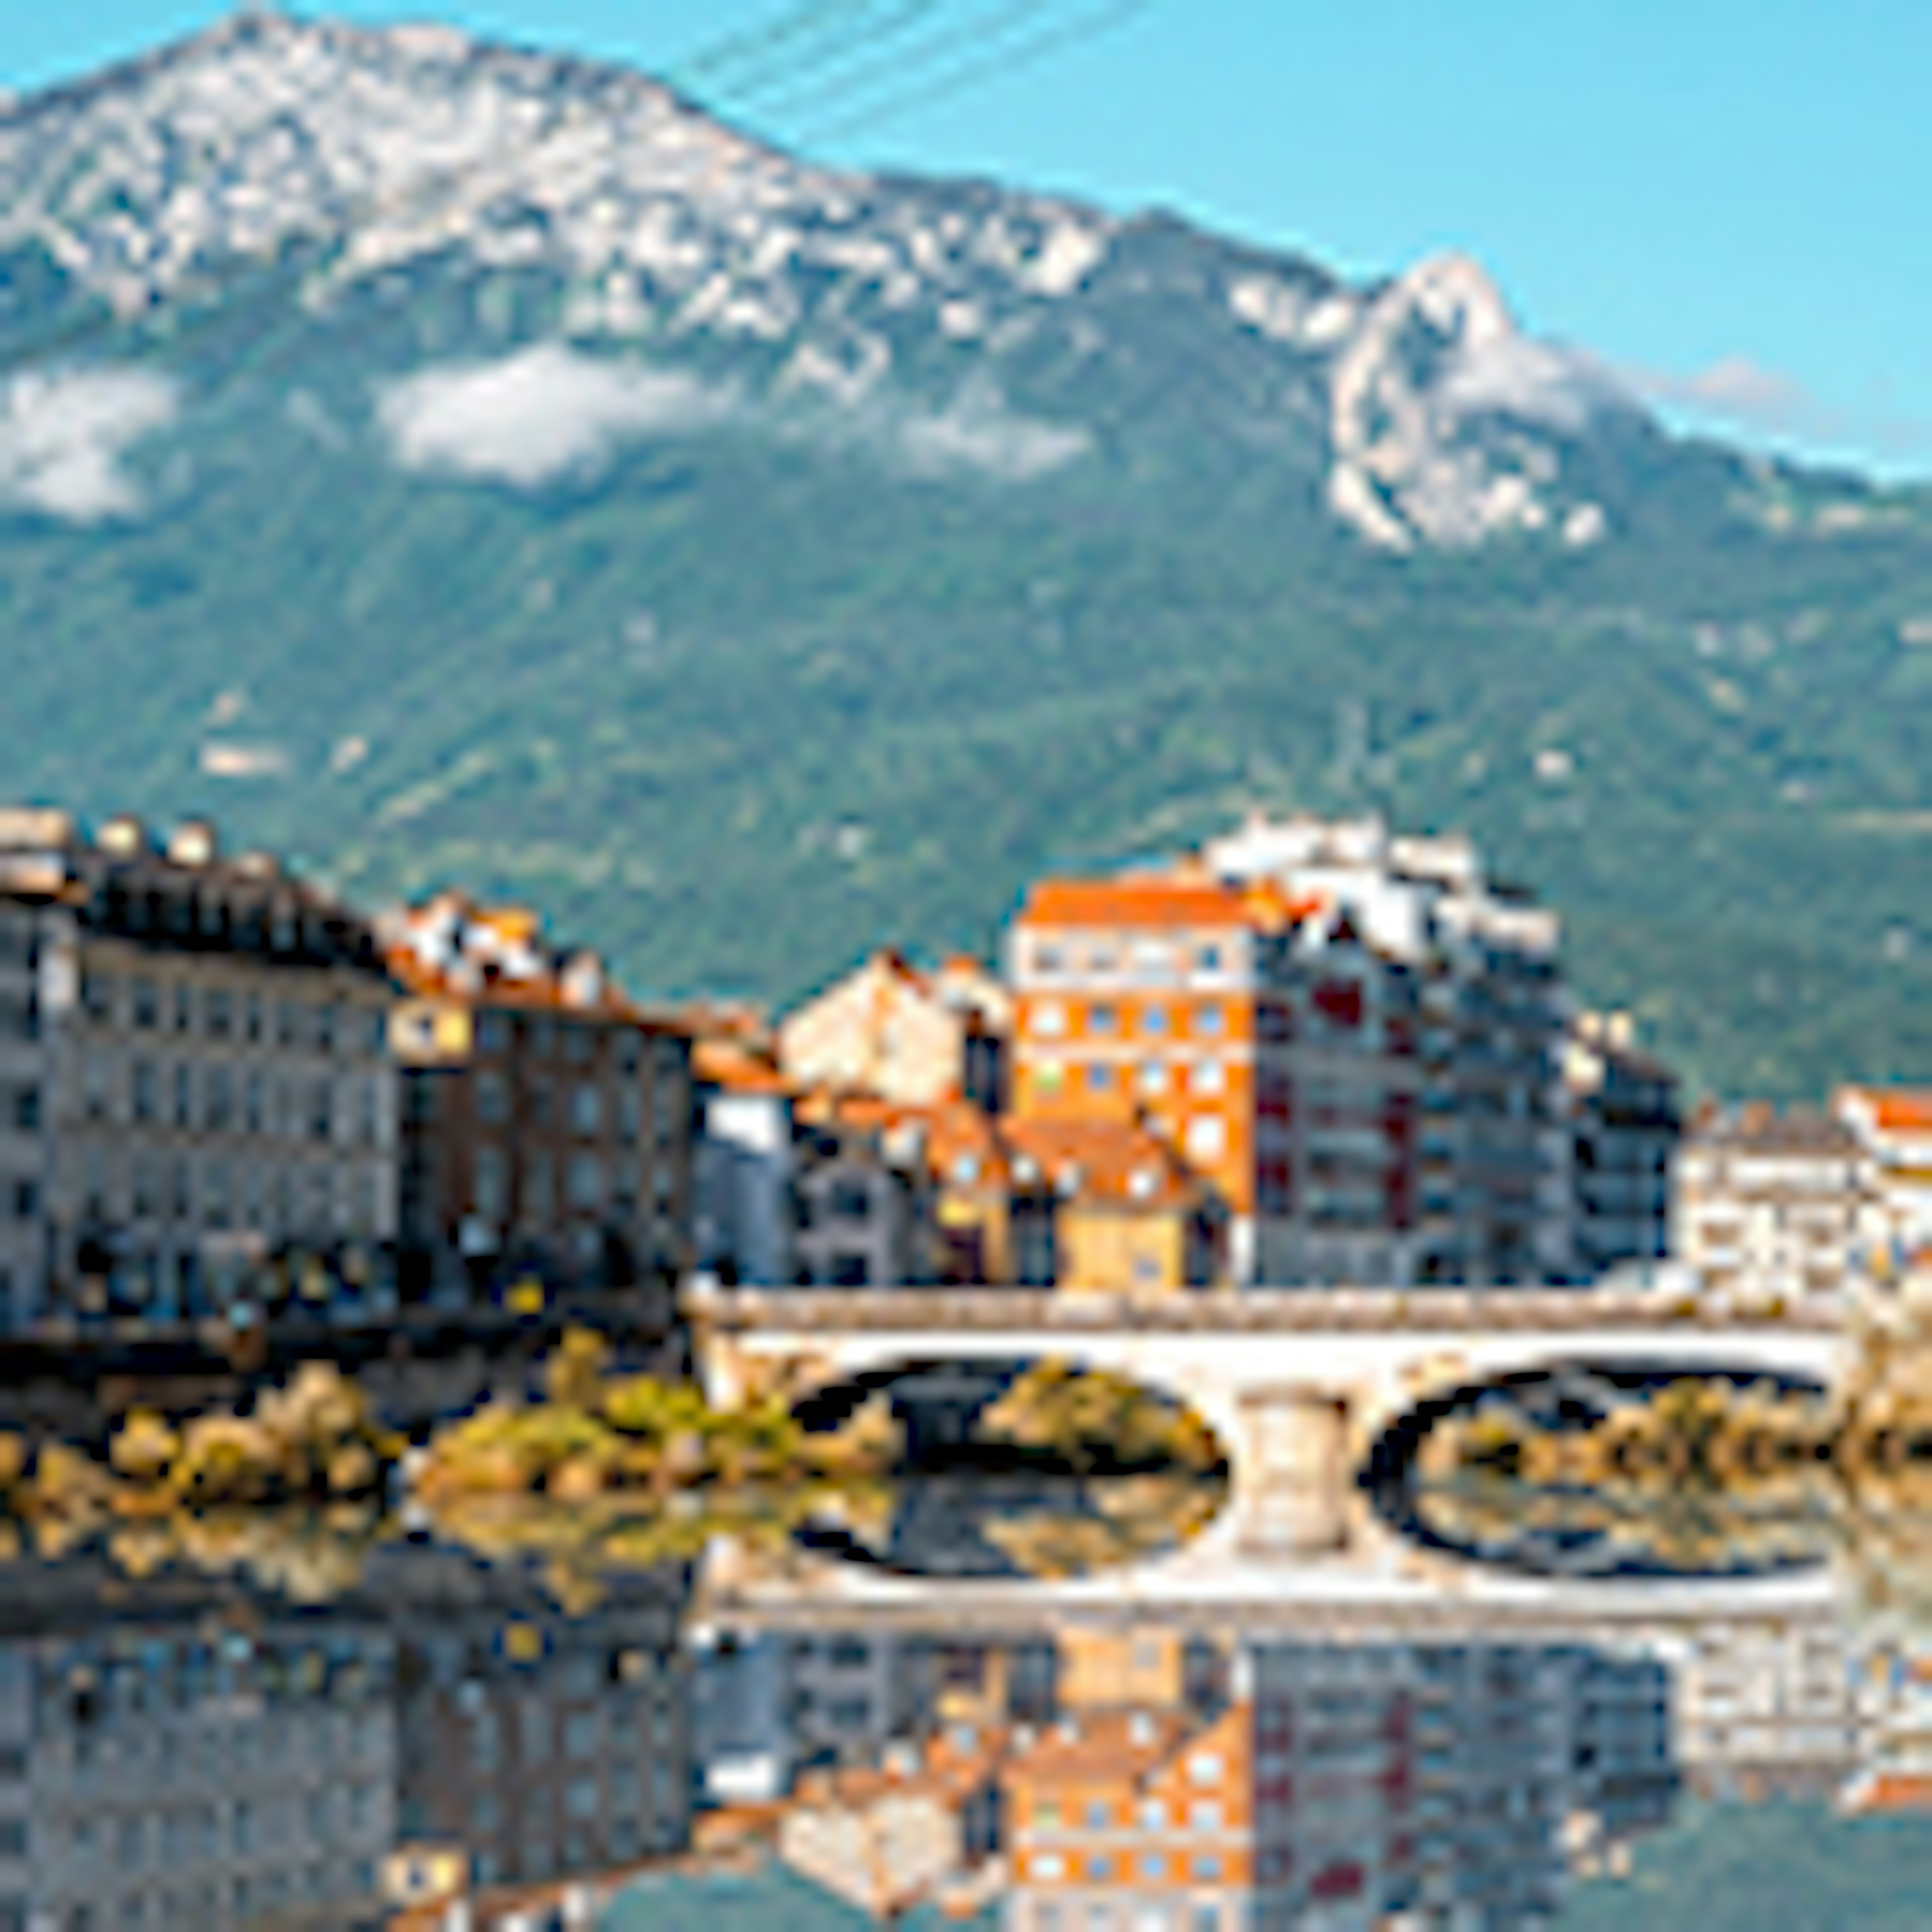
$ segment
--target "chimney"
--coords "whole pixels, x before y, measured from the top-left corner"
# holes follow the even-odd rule
[[[602,960],[596,952],[586,950],[573,953],[565,962],[560,975],[560,986],[563,1003],[572,1007],[585,1010],[602,1005],[604,995],[604,974]]]
[[[174,831],[168,842],[167,856],[172,862],[185,868],[202,868],[212,864],[218,855],[218,836],[212,822],[200,818],[183,821]]]
[[[147,828],[139,816],[123,813],[109,818],[100,827],[95,840],[99,850],[117,859],[131,860],[148,854],[152,848]]]

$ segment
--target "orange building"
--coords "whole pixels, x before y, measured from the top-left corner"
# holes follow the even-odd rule
[[[1417,1065],[1412,976],[1364,941],[1346,914],[1316,898],[1292,898],[1273,883],[1229,884],[1186,867],[1106,880],[1048,879],[1031,890],[1011,931],[1011,978],[1015,989],[1014,1113],[1024,1121],[1103,1120],[1144,1124],[1219,1194],[1228,1214],[1229,1270],[1237,1282],[1356,1279],[1400,1283],[1414,1277],[1417,1243]]]
[[[1008,1762],[1004,1780],[1012,1880],[1008,1922],[1018,1932],[1071,1932],[1090,1923],[1136,1922],[1134,1910],[1166,1910],[1169,1924],[1221,1932],[1242,1925],[1256,1884],[1250,1710],[1238,1704],[1211,1724],[1198,1729],[1172,1712],[1144,1709],[1090,1714],[1061,1721]]]

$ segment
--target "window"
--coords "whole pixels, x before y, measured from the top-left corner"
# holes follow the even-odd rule
[[[244,1115],[246,1129],[252,1135],[260,1133],[262,1130],[264,1115],[264,1092],[262,1076],[259,1070],[251,1068],[245,1076]]]
[[[190,1066],[184,1062],[175,1066],[172,1084],[172,1124],[178,1129],[188,1129],[193,1124],[194,1114],[193,1075]]]
[[[1193,1029],[1197,1034],[1204,1036],[1218,1036],[1225,1030],[1226,1018],[1223,1010],[1217,1003],[1205,1003],[1195,1008],[1192,1016]]]
[[[1187,1774],[1191,1782],[1198,1786],[1219,1785],[1223,1775],[1223,1762],[1220,1753],[1209,1750],[1195,1752],[1187,1760]]]
[[[477,1109],[480,1120],[493,1126],[506,1124],[509,1117],[508,1088],[502,1074],[494,1070],[484,1070],[478,1074],[476,1087]]]
[[[1191,1861],[1192,1876],[1196,1882],[1203,1883],[1218,1882],[1222,1879],[1223,1869],[1222,1860],[1218,1854],[1197,1854]]]
[[[1220,1095],[1226,1090],[1226,1070],[1222,1063],[1216,1059],[1208,1058],[1197,1062],[1192,1070],[1190,1084],[1192,1092],[1204,1096]]]
[[[104,1054],[89,1052],[83,1066],[83,1105],[86,1118],[94,1121],[105,1119],[110,1111],[110,1065]]]
[[[316,1007],[314,1016],[315,1044],[320,1051],[326,1053],[334,1052],[336,1039],[336,1014],[333,1006],[323,1003]]]
[[[1220,971],[1223,962],[1222,948],[1217,944],[1208,944],[1200,946],[1196,952],[1196,964],[1200,970],[1208,974]]]
[[[481,1016],[477,1025],[478,1050],[486,1054],[500,1054],[506,1051],[509,1043],[510,1031],[509,1022],[502,1013],[488,1011]]]
[[[211,1131],[226,1132],[231,1124],[232,1096],[231,1071],[226,1065],[218,1065],[208,1069],[206,1078],[206,1124]]]
[[[1084,1815],[1087,1828],[1096,1831],[1107,1828],[1111,1822],[1111,1807],[1106,1800],[1090,1799],[1086,1804]]]
[[[1190,1810],[1190,1826],[1195,1832],[1217,1833],[1223,1828],[1223,1808],[1218,1801],[1202,1800],[1195,1802]]]
[[[521,1207],[526,1216],[539,1220],[548,1219],[554,1210],[553,1172],[548,1160],[541,1155],[530,1160],[523,1178]]]
[[[1035,1004],[1031,1010],[1031,1032],[1041,1037],[1057,1037],[1064,1034],[1066,1028],[1066,1016],[1064,1005],[1059,1000],[1043,1000]]]
[[[499,1224],[506,1218],[508,1210],[508,1178],[506,1158],[500,1148],[486,1146],[478,1148],[475,1160],[473,1197],[476,1213],[485,1221]]]
[[[173,1025],[176,1032],[189,1033],[194,1030],[194,1001],[192,988],[185,982],[176,983],[173,991]]]
[[[291,1002],[284,1001],[278,1004],[276,1013],[276,1036],[278,1043],[285,1047],[299,1045],[301,1037],[300,1016],[298,1008]]]
[[[262,1038],[264,1028],[264,1015],[262,1003],[259,994],[250,993],[247,996],[244,1011],[244,1031],[246,1040],[251,1043],[258,1042]]]
[[[1226,1152],[1226,1139],[1225,1123],[1216,1116],[1204,1115],[1192,1118],[1188,1124],[1186,1140],[1186,1150],[1191,1158],[1204,1161],[1217,1160]]]
[[[1144,1094],[1154,1094],[1164,1091],[1168,1084],[1167,1070],[1158,1062],[1150,1060],[1142,1064],[1138,1071],[1138,1084],[1140,1091]]]
[[[1115,1084],[1115,1070],[1111,1064],[1102,1062],[1090,1063],[1086,1070],[1087,1084],[1090,1090],[1098,1091],[1110,1090]]]
[[[567,1064],[580,1066],[590,1064],[594,1055],[595,1040],[590,1030],[583,1026],[572,1025],[561,1028],[562,1057]]]
[[[593,1211],[601,1203],[603,1190],[602,1166],[596,1154],[584,1152],[572,1156],[568,1169],[568,1191],[571,1206],[583,1211]]]
[[[842,1288],[861,1288],[872,1285],[868,1258],[862,1253],[840,1255],[832,1258],[830,1286]]]
[[[1141,1022],[1142,1032],[1152,1035],[1165,1034],[1168,1028],[1168,1016],[1165,1009],[1158,1006],[1150,1005],[1143,1010]]]
[[[80,1005],[88,1018],[100,1022],[111,1022],[113,1014],[113,986],[111,980],[96,971],[84,971],[80,977]]]
[[[40,1117],[40,1098],[39,1089],[33,1086],[25,1086],[15,1090],[11,1096],[10,1112],[14,1126],[24,1131],[32,1132],[38,1130]]]
[[[206,1012],[207,1030],[212,1037],[226,1038],[232,1030],[233,1014],[232,1000],[230,992],[224,988],[211,988],[206,997]]]
[[[131,1001],[133,1023],[136,1028],[154,1029],[160,1024],[160,999],[156,984],[152,979],[136,978],[131,983]]]
[[[1098,1034],[1112,1034],[1118,1028],[1118,1012],[1115,1006],[1109,1002],[1096,1002],[1089,1007],[1087,1018],[1087,1028],[1090,1033]]]
[[[572,1096],[572,1124],[574,1132],[580,1137],[594,1137],[600,1132],[602,1118],[602,1096],[598,1087],[588,1082],[576,1086]],[[588,1037],[579,1032],[572,1037]]]

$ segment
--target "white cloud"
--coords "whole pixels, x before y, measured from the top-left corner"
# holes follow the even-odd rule
[[[682,372],[584,355],[560,344],[546,343],[500,359],[429,368],[386,386],[377,396],[377,419],[398,462],[414,470],[440,470],[532,488],[598,466],[623,442],[695,431],[723,421],[735,408],[734,393]]]
[[[981,385],[963,390],[943,412],[903,413],[891,422],[890,436],[898,455],[914,471],[932,476],[968,470],[1006,482],[1025,482],[1058,470],[1087,452],[1092,440],[1085,429],[1028,417],[1012,411],[995,391]]]
[[[0,501],[76,523],[87,523],[134,514],[140,508],[140,490],[122,467],[122,459],[137,441],[169,426],[178,414],[178,391],[171,380],[146,370],[120,368],[25,372],[14,376],[0,391]]]
[[[1433,400],[1456,416],[1498,412],[1570,434],[1580,433],[1598,412],[1606,408],[1630,406],[1631,397],[1606,369],[1586,356],[1514,333],[1468,346],[1450,363],[1435,390]]]
[[[1630,370],[1629,380],[1639,392],[1661,404],[1775,432],[1799,430],[1814,424],[1822,412],[1817,402],[1794,380],[1744,356],[1729,356],[1688,374],[1643,370]]]

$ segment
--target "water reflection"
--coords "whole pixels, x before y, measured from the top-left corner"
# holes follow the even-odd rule
[[[775,1587],[747,1590],[730,1548],[600,1570],[593,1598],[539,1551],[464,1550],[417,1538],[370,1541],[324,1605],[177,1562],[136,1582],[104,1550],[10,1565],[0,1603],[0,1932],[405,1925],[418,1932],[689,1922],[827,1928],[920,1912],[1023,1932],[1232,1932],[1232,1928],[1512,1928],[1552,1924],[1583,1892],[1650,1873],[1687,1823],[1781,1796],[1839,1816],[1900,1816],[1932,1803],[1932,1646],[1898,1607],[1773,1579],[1694,1600],[1635,1580],[1614,1600],[1600,1586],[1513,1584],[1506,1616],[1442,1591],[1424,1616],[1367,1568],[1337,1595],[1210,1596],[1164,1604],[1093,1578],[1072,1596],[1029,1581],[996,1539],[1016,1498],[938,1486],[854,1527],[896,1557],[921,1556],[928,1533],[1002,1557],[993,1577],[887,1572],[886,1597],[844,1594],[852,1568],[781,1538]],[[1653,1876],[1630,1922],[1666,1923]]]

